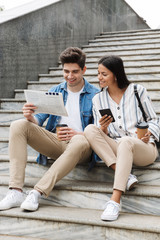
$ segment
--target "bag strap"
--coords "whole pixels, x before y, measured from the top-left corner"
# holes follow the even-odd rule
[[[137,85],[134,85],[134,92],[136,97],[138,101],[139,107],[141,109],[143,117],[145,121],[146,123],[147,121],[147,117],[143,107],[141,103],[139,95],[137,89]]]

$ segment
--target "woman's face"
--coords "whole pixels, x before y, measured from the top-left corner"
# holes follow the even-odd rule
[[[108,86],[109,87],[116,84],[117,86],[116,78],[114,74],[107,68],[101,64],[99,64],[98,67],[98,76],[100,87],[103,88]]]

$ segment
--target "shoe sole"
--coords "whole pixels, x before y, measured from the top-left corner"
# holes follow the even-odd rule
[[[114,216],[108,216],[107,218],[102,216],[101,215],[101,220],[106,221],[113,221],[117,220],[119,215],[118,216],[114,217],[116,216],[112,217]]]
[[[21,209],[24,210],[32,212],[37,210],[38,208],[38,207],[34,209],[28,208],[30,207],[26,207],[20,206]]]

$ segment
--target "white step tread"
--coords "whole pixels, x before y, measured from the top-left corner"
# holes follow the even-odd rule
[[[42,206],[35,212],[27,212],[23,211],[19,208],[16,208],[5,211],[0,211],[0,217],[7,217],[29,219],[57,222],[69,223],[73,223],[87,225],[104,227],[113,228],[133,230],[149,232],[154,233],[160,233],[160,216],[158,216],[135,214],[121,213],[118,219],[118,220],[112,222],[106,221],[102,221],[100,218],[102,211],[98,210],[76,208],[58,207],[52,206]]]
[[[10,235],[6,234],[8,235],[0,234],[0,240],[48,240],[44,238],[39,238],[35,237],[31,238],[33,237],[18,236]]]
[[[103,193],[109,193],[111,194],[113,190],[113,183],[108,183],[92,181],[69,180],[61,180],[55,185],[54,189],[57,190],[66,190],[75,191]],[[160,186],[152,186],[146,185],[138,184],[130,191],[126,191],[125,195],[134,196],[154,197],[159,198],[160,196]],[[40,178],[34,177],[26,177],[25,180],[25,187],[28,188],[32,188],[38,182]],[[5,175],[6,176],[1,175],[0,180],[0,186],[8,186],[9,178],[9,176]]]

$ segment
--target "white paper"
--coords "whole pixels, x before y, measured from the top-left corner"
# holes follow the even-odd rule
[[[47,92],[30,90],[24,90],[25,96],[27,103],[31,103],[35,105],[37,108],[35,111],[35,113],[45,113],[60,116],[68,116],[67,112],[64,105],[62,93],[51,92]]]

